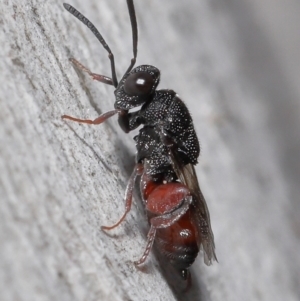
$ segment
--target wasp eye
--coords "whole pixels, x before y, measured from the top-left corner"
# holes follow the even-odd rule
[[[124,89],[127,94],[131,96],[140,96],[150,94],[152,89],[154,85],[154,80],[150,74],[146,72],[137,72],[130,75],[129,75],[124,84]]]

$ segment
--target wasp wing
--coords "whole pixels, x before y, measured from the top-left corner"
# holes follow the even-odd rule
[[[195,170],[194,165],[189,163],[184,165],[174,147],[169,148],[172,165],[175,172],[180,181],[186,185],[192,193],[194,200],[192,204],[194,210],[193,213],[194,222],[196,222],[200,246],[202,245],[204,253],[204,261],[206,265],[211,265],[213,260],[217,261],[217,258],[215,252],[214,236],[211,227],[210,219],[210,215],[208,209],[205,199],[200,189],[197,177]]]

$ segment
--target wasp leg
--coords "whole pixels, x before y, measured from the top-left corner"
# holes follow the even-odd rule
[[[113,80],[110,78],[106,76],[98,74],[92,72],[86,67],[81,63],[74,58],[70,58],[69,60],[79,69],[82,70],[87,73],[91,76],[93,80],[96,80],[101,82],[105,84],[112,85],[114,85]]]
[[[190,197],[185,198],[182,203],[180,207],[169,213],[159,216],[151,218],[150,221],[151,226],[147,236],[147,242],[145,250],[142,256],[139,260],[138,260],[133,263],[137,266],[145,262],[153,245],[154,240],[155,238],[156,230],[161,228],[165,228],[169,227],[181,218],[189,209],[192,202],[192,196],[188,196]]]
[[[102,123],[108,119],[109,118],[118,113],[121,113],[121,110],[116,109],[116,110],[109,111],[101,115],[95,119],[94,120],[82,119],[77,118],[67,115],[62,115],[61,118],[63,119],[67,119],[80,123],[84,123],[97,125]]]
[[[130,211],[132,203],[132,199],[133,191],[135,183],[136,177],[141,174],[142,170],[142,165],[137,163],[129,179],[129,181],[126,188],[125,193],[124,200],[125,198],[125,211],[123,215],[118,222],[111,226],[102,226],[101,229],[104,230],[110,230],[116,228],[125,218],[128,212]]]

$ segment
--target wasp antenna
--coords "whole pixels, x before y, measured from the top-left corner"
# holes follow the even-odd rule
[[[125,74],[131,71],[131,70],[135,64],[137,55],[138,34],[138,30],[136,17],[135,10],[133,2],[133,0],[127,0],[127,4],[129,13],[132,30],[133,48],[133,58],[131,59],[131,63],[127,70]]]
[[[113,84],[116,88],[118,86],[118,82],[116,74],[114,58],[114,56],[110,48],[107,44],[103,37],[94,25],[83,15],[72,6],[66,3],[63,3],[64,8],[75,17],[88,27],[100,42],[105,49],[109,54],[109,58],[111,63],[111,67]],[[133,9],[134,19],[135,19],[134,7]],[[132,1],[127,1],[132,3],[132,7],[134,6],[133,5]],[[136,33],[137,35],[137,29],[136,31],[135,35]],[[132,21],[132,16],[131,19]]]

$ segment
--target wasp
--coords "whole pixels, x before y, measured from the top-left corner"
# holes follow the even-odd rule
[[[164,89],[160,90],[156,89],[160,80],[160,72],[156,67],[149,65],[141,65],[134,68],[137,56],[138,30],[133,0],[126,0],[131,24],[133,44],[133,57],[128,68],[119,82],[117,78],[113,53],[101,34],[91,22],[71,5],[64,3],[64,8],[89,28],[99,41],[107,52],[111,65],[111,77],[98,74],[92,72],[78,61],[73,58],[69,59],[76,67],[86,72],[95,80],[114,86],[115,101],[113,110],[105,113],[93,120],[81,119],[65,115],[61,118],[77,122],[98,125],[114,115],[118,115],[118,122],[123,131],[127,133],[141,126],[139,132],[134,138],[137,150],[136,159],[136,164],[131,175],[125,191],[125,212],[118,222],[111,226],[103,226],[102,230],[108,231],[117,227],[125,218],[131,208],[133,191],[136,179],[140,176],[140,190],[150,226],[145,249],[143,255],[134,264],[138,266],[145,262],[154,244],[160,252],[180,274],[183,279],[187,279],[189,275],[188,269],[192,264],[202,247],[204,254],[204,262],[209,265],[216,260],[214,238],[211,227],[209,211],[199,186],[195,169],[200,152],[199,142],[193,124],[192,118],[185,104],[173,90]],[[140,106],[139,110],[131,110]]]

